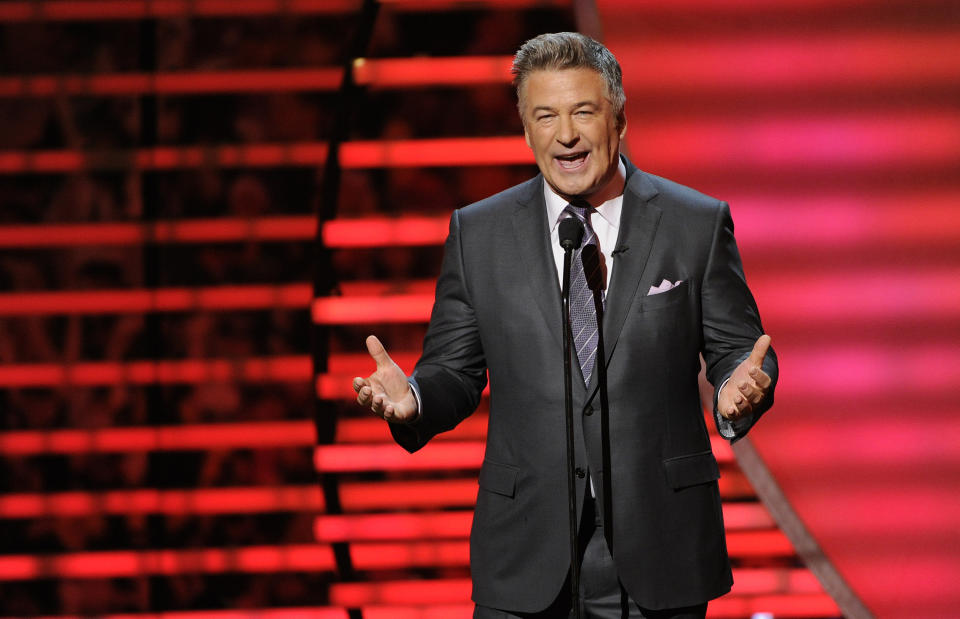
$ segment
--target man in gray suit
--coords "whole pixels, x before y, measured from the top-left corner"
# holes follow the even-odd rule
[[[577,252],[595,304],[582,310],[586,332],[576,328],[574,368],[575,454],[584,606],[591,617],[703,617],[707,601],[728,592],[732,583],[717,482],[719,475],[701,410],[698,383],[701,354],[715,392],[715,419],[721,434],[732,441],[742,437],[772,403],[778,366],[744,277],[727,204],[636,168],[619,152],[626,126],[620,66],[605,46],[577,33],[540,35],[521,46],[512,65],[526,139],[541,173],[527,182],[454,212],[423,354],[410,378],[405,376],[373,335],[366,344],[378,367],[370,377],[353,379],[358,403],[388,421],[395,440],[412,453],[474,411],[490,375],[490,419],[471,538],[471,566],[476,617],[566,617],[570,609],[564,587],[569,571],[561,308],[559,220],[575,215],[586,223],[587,237]],[[596,272],[584,268],[592,245]]]

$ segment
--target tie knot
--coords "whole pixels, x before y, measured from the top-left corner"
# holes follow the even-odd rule
[[[592,208],[588,203],[582,202],[571,202],[565,207],[564,212],[569,213],[574,216],[587,226],[589,226],[588,213]]]

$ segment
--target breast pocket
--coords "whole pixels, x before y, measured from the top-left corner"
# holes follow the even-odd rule
[[[668,291],[646,296],[640,301],[639,308],[639,312],[646,312],[656,310],[676,304],[688,298],[690,291],[690,287],[688,281],[684,281]]]

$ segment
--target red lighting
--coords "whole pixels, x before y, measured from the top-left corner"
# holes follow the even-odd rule
[[[389,219],[388,218],[355,220],[344,219],[327,222],[324,226],[323,237],[324,244],[329,247],[346,248],[403,246],[429,246],[442,244],[448,233],[449,217],[408,217]]]
[[[183,450],[204,450],[258,447],[284,447],[313,445],[315,441],[314,425],[308,421],[282,421],[142,427],[121,427],[81,430],[77,429],[44,431],[13,431],[0,433],[0,452],[7,456],[21,456],[58,453],[63,454]]]
[[[381,88],[402,88],[443,85],[461,85],[495,83],[510,83],[512,77],[510,73],[513,58],[509,56],[490,56],[485,57],[411,58],[381,59],[364,59],[354,64],[354,73],[356,82]]]
[[[374,514],[368,515],[328,515],[316,517],[314,524],[314,536],[316,541],[324,543],[365,541],[468,538],[473,515],[472,511],[460,511],[458,512]]]
[[[314,323],[331,325],[340,324],[408,323],[427,322],[435,299],[433,294],[398,294],[389,296],[389,303],[385,302],[384,297],[371,296],[367,297],[329,297],[314,299],[312,307],[312,315]]]
[[[245,380],[253,382],[280,381],[285,382],[308,381],[311,375],[310,357],[297,355],[237,360],[217,359],[210,360],[194,359],[179,361],[87,362],[65,366],[57,364],[34,364],[0,365],[0,387],[36,387],[66,385],[143,384],[167,384]]]
[[[312,297],[311,287],[307,283],[275,286],[224,286],[201,288],[171,288],[148,290],[115,290],[2,293],[0,297],[0,316],[12,316],[46,314],[61,314],[65,315],[111,313],[130,313],[213,310],[234,310],[276,308],[304,308],[308,306]]]
[[[195,515],[202,514],[259,513],[274,511],[321,511],[324,507],[322,496],[317,486],[272,486],[270,487],[216,488],[181,490],[159,490],[151,489],[110,491],[101,493],[81,492],[0,495],[0,518],[76,517],[145,514]]]
[[[283,144],[251,144],[210,147],[193,146],[83,153],[72,151],[0,151],[0,174],[45,173],[62,173],[86,170],[109,170],[134,168],[144,170],[165,170],[200,167],[211,163],[222,167],[264,167],[287,166],[311,167],[324,165],[328,149],[324,142]],[[533,164],[533,157],[523,138],[512,137],[442,138],[437,139],[347,142],[341,146],[340,161],[343,168],[442,167],[486,165]]]
[[[395,471],[399,470],[466,469],[479,469],[483,457],[485,445],[483,441],[452,441],[431,444],[429,448],[411,454],[394,444],[364,445],[325,445],[316,447],[314,461],[317,471],[323,473],[335,473],[380,470]]]
[[[13,0],[0,4],[0,21],[51,21],[128,20],[157,18],[236,16],[334,14],[354,12],[361,8],[362,0],[30,0]],[[465,9],[475,9],[482,6],[520,9],[551,6],[562,7],[568,6],[570,0],[381,0],[399,10],[414,11],[431,11]]]
[[[101,96],[130,96],[147,94],[170,95],[216,93],[318,91],[337,90],[342,80],[342,69],[334,67],[321,68],[274,68],[265,70],[211,71],[74,75],[39,75],[14,77],[0,77],[0,97]],[[435,86],[456,86],[490,83],[509,83],[512,58],[507,56],[483,56],[477,57],[367,59],[359,60],[354,66],[355,79],[357,83],[384,89]]]
[[[0,555],[0,580],[34,580],[42,578],[105,578],[141,576],[146,574],[163,575],[190,573],[219,573],[232,572],[265,573],[283,571],[330,571],[335,567],[333,555],[329,547],[314,545],[293,545],[289,546],[255,546],[230,549],[169,550],[86,552],[39,556],[21,555]]]
[[[10,225],[0,226],[0,248],[32,247],[37,248],[72,246],[135,245],[147,243],[207,243],[267,241],[308,241],[313,239],[316,231],[316,221],[314,217],[291,216],[250,219],[220,219],[164,221],[153,224],[125,223]],[[340,219],[324,223],[322,234],[326,247],[342,249],[370,247],[441,245],[447,234],[449,217],[435,217],[423,217]]]
[[[460,479],[368,482],[359,482],[343,483],[340,489],[340,498],[345,511],[365,511],[387,509],[425,509],[443,507],[473,507],[477,496],[477,478]]]

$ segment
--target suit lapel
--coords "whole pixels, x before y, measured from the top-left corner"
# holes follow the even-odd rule
[[[557,343],[558,347],[562,346],[561,315],[561,297],[550,241],[545,202],[542,194],[543,181],[541,175],[529,181],[529,189],[517,203],[513,212],[513,227],[521,260],[522,274],[530,287],[531,296],[542,314],[545,326]]]
[[[625,189],[617,243],[615,249],[613,272],[606,304],[606,311],[603,321],[603,333],[606,362],[608,366],[618,341],[621,330],[635,298],[637,289],[649,257],[661,215],[661,210],[649,201],[659,193],[645,173],[637,169],[627,160],[628,175]],[[588,392],[592,394],[597,387],[597,372],[594,372]]]

